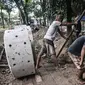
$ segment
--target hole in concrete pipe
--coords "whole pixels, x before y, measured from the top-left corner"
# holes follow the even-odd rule
[[[14,67],[16,64],[13,64]]]
[[[20,55],[20,53],[17,54]]]
[[[12,60],[15,60],[15,58],[12,58]]]
[[[10,47],[13,45],[9,44],[9,48]]]
[[[26,42],[23,43],[26,44]]]
[[[28,64],[30,61],[31,60],[28,60]]]
[[[18,35],[14,36],[17,37],[18,37]]]

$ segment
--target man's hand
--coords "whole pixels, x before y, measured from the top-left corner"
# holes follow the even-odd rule
[[[61,36],[61,38],[62,36],[65,40],[66,38],[60,30],[59,28],[58,31],[58,32]]]
[[[78,23],[73,22],[75,23],[69,22],[65,22],[67,23],[61,23],[61,26],[67,26],[76,25]]]
[[[78,23],[76,22],[72,23],[74,22],[67,22],[67,25],[76,25]]]
[[[66,37],[66,40],[70,39],[68,38],[70,37]]]
[[[63,37],[66,41],[67,37],[66,36]]]
[[[63,37],[65,40],[70,39],[66,36],[63,36]]]

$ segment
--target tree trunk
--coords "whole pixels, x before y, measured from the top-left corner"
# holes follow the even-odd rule
[[[85,1],[82,1],[82,11],[85,10]]]
[[[8,27],[10,28],[10,12],[8,13],[9,17]]]
[[[40,25],[42,25],[41,18],[39,20]]]
[[[55,18],[56,8],[56,0],[52,0],[52,22]]]
[[[46,13],[45,15],[46,9],[46,0],[43,0],[42,3],[41,7],[42,6],[43,18],[43,22],[44,20],[43,25],[46,26]]]
[[[1,14],[2,24],[3,28],[5,28],[4,19],[3,12],[2,11],[2,7],[1,10]]]
[[[46,17],[43,16],[43,22],[44,20],[43,25],[44,26],[46,26]]]
[[[19,2],[18,4],[17,0],[14,0],[20,12],[23,22],[23,24],[26,24],[26,19],[25,14],[21,8],[20,7]]]
[[[28,24],[28,18],[27,7],[27,3],[24,5],[22,0],[21,1],[21,3],[23,7],[23,9],[25,16],[26,24]]]
[[[72,13],[71,4],[71,0],[66,0],[67,8],[67,22],[72,22],[71,17],[72,19]],[[68,26],[67,29],[67,37],[69,35],[72,30],[71,26]],[[68,45],[72,43],[72,41],[71,39],[68,43]]]
[[[67,6],[67,22],[71,22],[72,14],[71,4],[71,0],[66,0]],[[72,29],[71,30],[71,26],[68,26],[67,30],[67,34],[69,34],[70,33]]]
[[[26,10],[27,8],[25,5],[24,10],[24,11],[26,19],[26,24],[28,24],[28,14]]]
[[[19,11],[20,23],[23,23],[22,16],[21,18],[21,13]]]

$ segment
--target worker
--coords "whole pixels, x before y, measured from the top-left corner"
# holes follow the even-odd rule
[[[77,38],[70,46],[68,49],[68,53],[69,52],[74,55],[79,59],[80,59],[80,64],[79,62],[80,70],[82,68],[85,54],[85,36],[80,36],[82,37]]]
[[[66,38],[60,30],[60,28],[58,28],[62,25],[61,21],[62,23],[63,17],[62,15],[57,15],[56,19],[55,19],[49,27],[45,35],[43,40],[43,44],[41,49],[38,55],[36,65],[36,70],[38,68],[40,64],[41,56],[45,53],[50,54],[50,56],[55,65],[56,65],[56,54],[54,44],[53,42],[56,36],[57,32],[65,39],[66,39]]]

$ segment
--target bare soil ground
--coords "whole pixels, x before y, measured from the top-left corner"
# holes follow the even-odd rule
[[[64,48],[64,49],[60,55],[57,60],[58,64],[56,67],[52,64],[54,63],[48,63],[49,60],[47,56],[46,59],[44,56],[42,59],[42,66],[39,70],[39,74],[40,74],[42,78],[42,82],[38,83],[36,83],[34,75],[26,77],[19,79],[15,79],[11,73],[9,69],[10,68],[0,68],[0,85],[81,85],[77,79],[77,77],[78,71],[69,57],[66,52],[66,48]],[[42,43],[43,37],[47,29],[45,28],[40,29],[38,32],[37,32],[33,34],[35,43],[36,56],[37,55],[41,47]],[[60,48],[64,42],[66,40],[62,39],[58,34],[58,38],[56,38],[55,42],[54,40],[56,50],[56,54],[58,53]]]

